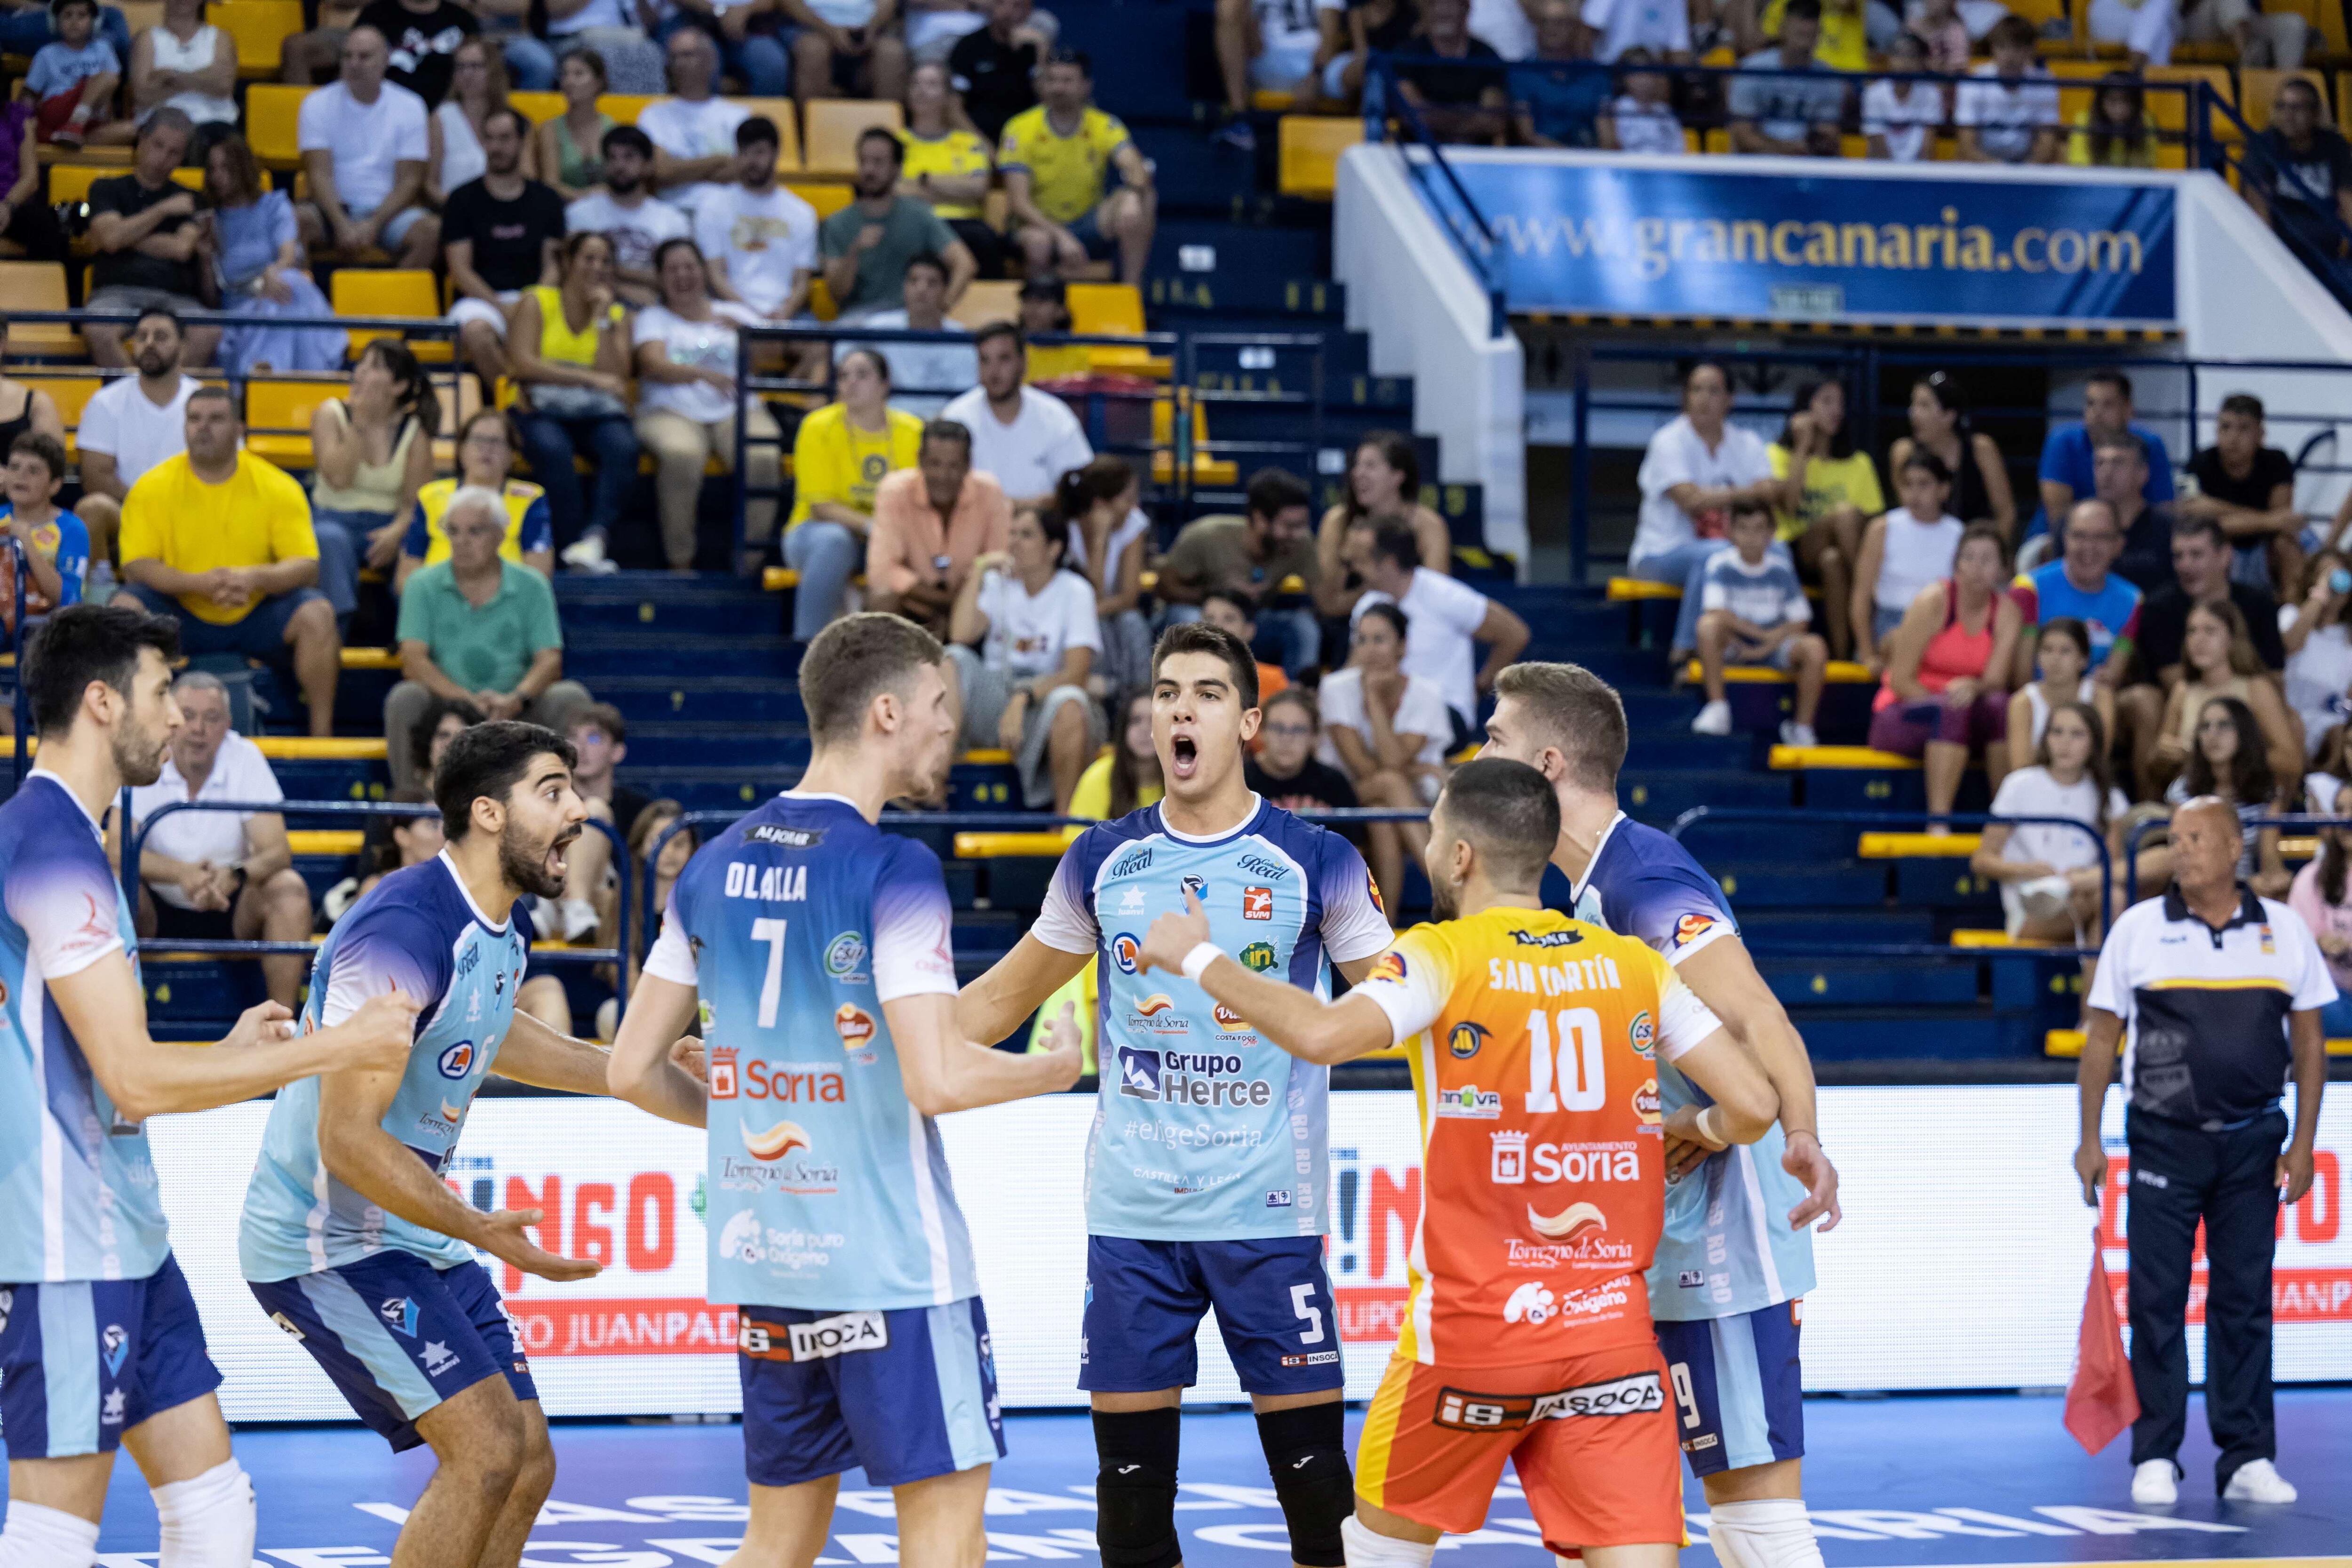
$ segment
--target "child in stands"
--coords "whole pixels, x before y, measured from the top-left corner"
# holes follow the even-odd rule
[[[61,146],[79,147],[87,144],[128,144],[134,138],[132,122],[110,119],[109,113],[122,76],[122,65],[111,45],[95,37],[99,0],[51,0],[52,23],[58,37],[37,52],[24,81],[26,92],[37,100],[36,118],[40,139]]]
[[[1827,642],[1810,630],[1811,608],[1788,557],[1770,553],[1776,529],[1771,507],[1760,500],[1736,501],[1729,511],[1728,535],[1734,549],[1718,552],[1706,565],[1697,637],[1707,701],[1691,726],[1697,734],[1728,735],[1732,715],[1725,690],[1726,665],[1766,668],[1794,675],[1797,684],[1795,715],[1780,727],[1783,742],[1804,747],[1818,744],[1814,726],[1828,659]]]
[[[13,442],[0,482],[7,502],[0,510],[5,536],[23,558],[24,613],[28,619],[81,601],[90,555],[89,534],[79,518],[54,504],[67,474],[67,456],[61,445],[48,435],[28,430]],[[12,631],[17,628],[16,574],[6,555],[0,555],[0,623]]]
[[[1655,65],[1655,57],[1645,47],[1636,46],[1619,56],[1622,90],[1599,119],[1598,127],[1602,147],[1623,152],[1681,154],[1687,151],[1684,130],[1672,107],[1668,77],[1655,70],[1641,68]]]

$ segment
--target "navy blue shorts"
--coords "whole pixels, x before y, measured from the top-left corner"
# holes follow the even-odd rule
[[[1084,248],[1088,258],[1097,261],[1114,260],[1117,256],[1117,241],[1102,230],[1099,224],[1101,209],[1099,205],[1066,226],[1072,236]]]
[[[1089,1236],[1079,1384],[1088,1392],[1135,1393],[1192,1385],[1198,1379],[1196,1335],[1201,1319],[1212,1307],[1242,1388],[1254,1394],[1285,1394],[1335,1390],[1343,1384],[1337,1321],[1320,1236],[1223,1241],[1158,1241]]]
[[[0,1427],[10,1460],[69,1458],[114,1452],[123,1432],[153,1415],[214,1392],[223,1379],[209,1357],[194,1302],[175,1258],[167,1253],[156,1272],[143,1279],[0,1285]]]
[[[1801,1361],[1801,1300],[1790,1300],[1726,1319],[1656,1322],[1659,1345],[1668,1362],[1680,1444],[1694,1474],[1700,1477],[1801,1457],[1804,1451]]]
[[[148,612],[177,621],[182,652],[191,658],[219,654],[238,654],[271,664],[282,665],[291,657],[286,643],[287,627],[296,611],[311,600],[328,597],[316,587],[301,587],[261,599],[242,619],[226,625],[216,625],[189,614],[178,600],[132,582],[126,587]]]
[[[990,1336],[981,1299],[976,1296],[947,1305],[901,1310],[839,1312],[747,1305],[740,1307],[739,1361],[747,1477],[755,1485],[783,1488],[862,1468],[871,1487],[896,1487],[988,1464],[1006,1454]]]
[[[491,1376],[505,1375],[519,1401],[538,1397],[529,1365],[488,1272],[472,1260],[441,1269],[413,1253],[388,1248],[356,1262],[284,1280],[247,1283],[265,1311],[319,1363],[364,1424],[402,1452],[424,1442],[414,1423],[439,1404]]]

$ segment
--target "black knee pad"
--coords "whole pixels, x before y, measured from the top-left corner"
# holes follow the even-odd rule
[[[1172,1518],[1176,1496],[1181,1414],[1176,1406],[1139,1412],[1095,1412],[1092,1416],[1098,1456],[1097,1541],[1104,1568],[1174,1568],[1183,1554]]]
[[[1255,1417],[1273,1482],[1288,1529],[1293,1560],[1306,1568],[1341,1568],[1345,1562],[1340,1525],[1354,1510],[1352,1479],[1344,1447],[1344,1406],[1339,1400],[1259,1415]]]

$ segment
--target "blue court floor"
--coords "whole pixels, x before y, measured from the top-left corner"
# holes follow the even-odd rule
[[[2352,1563],[2352,1388],[2281,1393],[2281,1468],[2304,1493],[2293,1509],[2222,1505],[2211,1495],[2211,1448],[2194,1408],[2182,1502],[2171,1510],[2137,1510],[2130,1502],[2125,1441],[2088,1458],[2062,1429],[2056,1397],[1968,1396],[1809,1402],[1807,1492],[1830,1568],[1937,1568],[1937,1564]],[[736,1426],[562,1423],[554,1436],[561,1468],[552,1500],[523,1559],[526,1568],[650,1568],[722,1562],[738,1541],[745,1489]],[[430,1472],[427,1451],[395,1458],[377,1438],[355,1427],[245,1428],[236,1447],[259,1491],[261,1559],[270,1568],[339,1568],[385,1563],[401,1518]],[[1016,1415],[1007,1421],[1011,1457],[996,1468],[988,1517],[992,1561],[1094,1561],[1091,1429],[1084,1415]],[[1285,1535],[1249,1415],[1217,1410],[1187,1416],[1179,1520],[1192,1568],[1265,1568],[1286,1562]],[[824,1563],[897,1563],[888,1494],[857,1489],[855,1472],[847,1479]],[[1449,1564],[1547,1564],[1517,1490],[1507,1480],[1482,1533],[1447,1542]],[[126,1456],[118,1468],[100,1559],[110,1568],[152,1563],[157,1536],[152,1506]],[[1696,1514],[1685,1568],[1712,1568],[1696,1485],[1685,1496]]]

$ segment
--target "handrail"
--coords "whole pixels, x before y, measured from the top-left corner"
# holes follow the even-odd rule
[[[2104,834],[2089,825],[2069,817],[1956,814],[1932,815],[1923,812],[1720,807],[1701,804],[1680,814],[1668,832],[1679,844],[1685,830],[1696,826],[1742,822],[1800,822],[1815,825],[1844,824],[1913,828],[1933,821],[1949,826],[2048,826],[2071,828],[2093,839],[2101,872],[2100,928],[2103,932],[2112,925],[2113,864]],[[1915,944],[1864,944],[1811,950],[1835,956],[1948,954],[1956,951],[1948,947],[1926,949]],[[2095,948],[2035,948],[2034,952],[2054,956],[2095,957],[2099,950]]]
[[[1509,332],[1504,260],[1491,225],[1443,153],[1441,142],[1430,132],[1418,110],[1396,90],[1396,61],[1420,58],[1376,53],[1369,59],[1362,87],[1362,110],[1367,142],[1387,142],[1391,121],[1405,129],[1445,182],[1450,194],[1475,231],[1475,241],[1463,232],[1461,222],[1442,204],[1432,200],[1426,205],[1442,218],[1448,234],[1488,296],[1490,338],[1502,338]],[[1427,180],[1410,149],[1401,149],[1401,159],[1409,177],[1427,192]]]
[[[2314,816],[2307,814],[2283,814],[2255,818],[2244,825],[2247,829],[2258,834],[2265,830],[2352,827],[2352,817]],[[2126,893],[2127,904],[2139,901],[2137,888],[2137,862],[2142,840],[2148,833],[2161,828],[2168,833],[2171,824],[2170,816],[2160,817],[2151,816],[2134,826],[2126,838]]]
[[[184,811],[209,811],[310,816],[384,817],[441,816],[438,806],[431,802],[318,801],[289,799],[268,802],[188,800],[169,802],[135,823],[131,814],[132,791],[125,786],[119,799],[121,889],[128,906],[136,910],[142,879],[138,870],[146,838],[163,817]],[[583,826],[598,830],[611,841],[620,885],[615,949],[562,948],[533,952],[541,962],[577,963],[615,963],[627,949],[631,870],[625,839],[613,824],[591,816]],[[231,957],[316,953],[316,942],[153,937],[141,940],[141,951],[192,952]],[[625,1000],[626,964],[620,964],[615,994]]]
[[[26,565],[23,543],[10,537],[15,612],[9,630],[9,644],[14,661],[12,704],[14,723],[12,786],[21,784],[26,773],[31,727],[25,651],[26,621]]]

